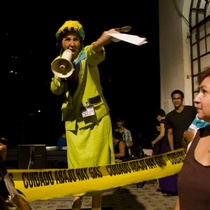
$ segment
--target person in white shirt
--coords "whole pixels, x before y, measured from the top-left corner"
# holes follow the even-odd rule
[[[122,135],[122,140],[126,143],[128,150],[129,156],[133,155],[132,154],[131,149],[133,146],[133,140],[131,132],[129,129],[125,128],[124,124],[126,124],[123,122],[125,121],[119,118],[116,121],[116,127],[115,131],[117,131],[121,133]]]

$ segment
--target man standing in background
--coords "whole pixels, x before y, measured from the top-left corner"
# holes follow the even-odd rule
[[[171,96],[172,102],[174,106],[174,110],[173,110],[166,115],[166,124],[168,129],[167,134],[170,150],[174,150],[178,149],[183,148],[183,142],[182,142],[184,135],[185,132],[189,127],[193,121],[196,116],[197,112],[196,106],[184,105],[184,93],[180,90],[174,90],[171,94]],[[170,187],[171,191],[169,195],[177,195],[178,193],[177,180],[177,174],[170,176],[172,182],[168,183],[168,188],[170,184]]]
[[[184,93],[180,90],[174,90],[171,94],[171,96],[172,102],[174,106],[174,110],[173,110],[166,115],[168,130],[168,138],[170,149],[173,150],[178,149],[183,147],[182,141],[184,133],[189,127],[193,121],[196,116],[197,112],[196,106],[184,105]]]

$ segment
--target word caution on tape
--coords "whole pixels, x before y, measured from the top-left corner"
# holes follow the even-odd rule
[[[82,194],[87,195],[95,192],[109,190],[118,187],[145,181],[161,178],[172,175],[177,174],[180,170],[183,164],[183,160],[185,159],[186,153],[184,149],[179,149],[167,153],[123,162],[109,165],[94,167],[74,169],[12,169],[8,170],[9,175],[13,181],[16,189],[22,193],[27,201],[30,202],[40,200],[45,200],[78,194]]]

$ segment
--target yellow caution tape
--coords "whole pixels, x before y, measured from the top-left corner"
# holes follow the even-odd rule
[[[186,153],[184,149],[181,149],[162,154],[139,159],[132,160],[111,165],[76,169],[11,169],[7,171],[15,184],[15,188],[20,191],[25,195],[25,199],[29,202],[40,200],[45,200],[63,197],[83,193],[87,194],[89,193],[111,189],[121,186],[123,186],[145,181],[161,178],[172,175],[177,174],[180,170],[183,164],[183,160],[185,159]]]

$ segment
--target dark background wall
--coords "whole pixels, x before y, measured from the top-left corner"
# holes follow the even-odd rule
[[[15,146],[21,143],[45,143],[48,145],[55,145],[63,125],[61,121],[61,114],[60,109],[62,98],[54,95],[50,92],[49,87],[50,82],[53,75],[50,66],[53,59],[58,55],[59,51],[55,45],[55,33],[60,26],[67,20],[76,19],[80,21],[84,27],[86,34],[85,44],[89,44],[100,36],[103,31],[114,27],[118,27],[126,25],[132,25],[132,30],[128,33],[147,38],[148,43],[139,47],[125,42],[113,43],[106,47],[107,55],[105,61],[99,65],[104,94],[110,107],[110,111],[113,122],[117,116],[124,118],[126,125],[133,133],[134,138],[139,131],[143,134],[144,140],[148,146],[154,132],[155,120],[155,111],[160,105],[159,35],[158,24],[158,3],[155,1],[149,2],[143,1],[140,7],[136,7],[134,3],[116,6],[111,4],[107,4],[102,8],[97,5],[84,4],[60,3],[50,8],[43,8],[42,4],[20,5],[13,5],[3,18],[2,47],[3,56],[2,59],[1,78],[0,89],[1,87],[0,133],[8,139],[8,145]],[[83,5],[83,10],[79,8]]]

